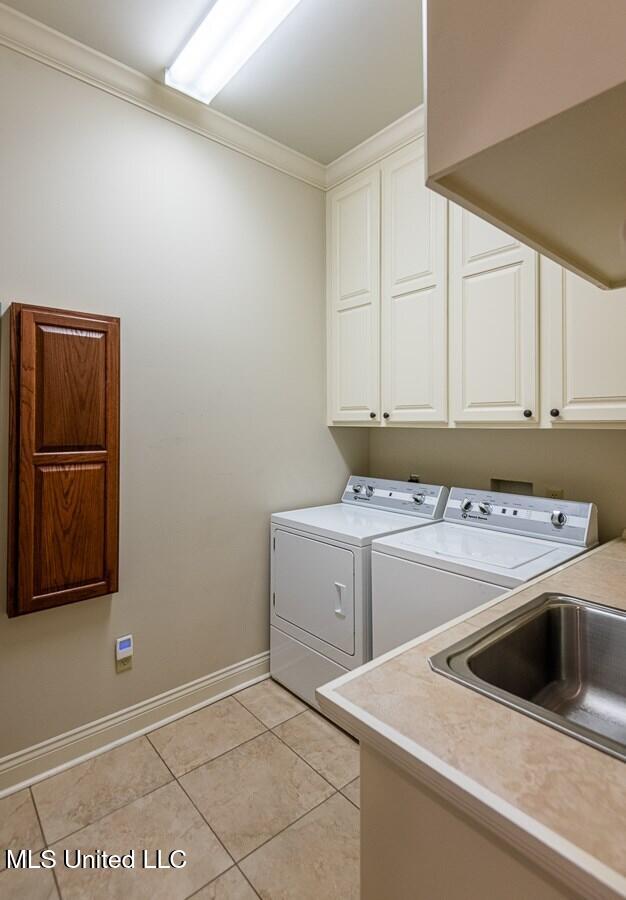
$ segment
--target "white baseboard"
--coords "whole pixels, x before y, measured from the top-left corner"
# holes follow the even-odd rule
[[[0,798],[10,794],[159,727],[235,692],[269,677],[269,652],[266,651],[176,688],[32,746],[0,758]]]

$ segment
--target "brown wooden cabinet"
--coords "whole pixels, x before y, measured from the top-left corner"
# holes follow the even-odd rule
[[[8,573],[8,615],[15,616],[118,591],[119,433],[119,318],[15,304],[11,308],[11,336]]]

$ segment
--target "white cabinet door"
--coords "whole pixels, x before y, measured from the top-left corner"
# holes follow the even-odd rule
[[[458,206],[451,204],[452,223],[450,252],[451,370],[453,417],[459,423],[538,424],[537,254],[510,236]]]
[[[547,259],[541,259],[541,285],[545,345],[544,370],[546,381],[544,388],[545,418],[554,425],[561,423],[626,423],[626,353],[624,349],[626,334],[626,289],[607,291],[598,288]]]
[[[380,421],[380,353],[379,344],[380,294],[379,248],[380,234],[380,175],[378,169],[373,169],[352,179],[329,193],[327,230],[328,238],[328,405],[330,422],[365,422]]]
[[[440,196],[427,189],[424,182],[424,139],[421,139],[392,155],[382,165],[382,261],[381,350],[382,400],[384,420],[388,425],[425,422],[442,423],[447,422],[447,280],[446,276],[447,202]]]

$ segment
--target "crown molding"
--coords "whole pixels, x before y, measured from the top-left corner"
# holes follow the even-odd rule
[[[321,163],[137,71],[11,8],[0,2],[0,45],[25,56],[160,117],[319,189],[327,191],[420,136],[424,130],[424,109],[419,106],[327,165]]]
[[[147,76],[5,5],[0,2],[0,45],[19,53],[209,139],[322,190],[326,189],[326,166],[164,85],[158,83]]]
[[[328,190],[338,185],[347,179],[360,172],[421,136],[424,132],[424,106],[420,105],[344,154],[326,166],[326,189]]]

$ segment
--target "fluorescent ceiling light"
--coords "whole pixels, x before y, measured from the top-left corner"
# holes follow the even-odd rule
[[[297,5],[301,0],[217,0],[173,64],[165,73],[165,83],[208,104],[235,75]]]

